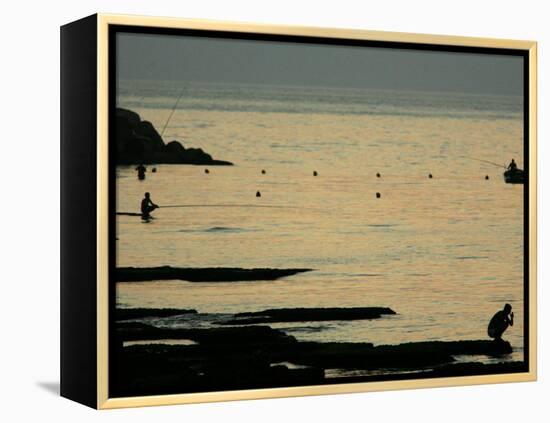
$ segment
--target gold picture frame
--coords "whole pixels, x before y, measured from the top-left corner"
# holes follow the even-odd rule
[[[65,26],[62,35],[69,41],[62,45],[62,100],[78,87],[78,81],[68,83],[63,87],[63,78],[72,81],[79,77],[67,69],[78,59],[78,42],[87,43],[86,48],[95,48],[89,55],[97,68],[87,70],[95,76],[96,88],[90,96],[90,102],[95,101],[95,133],[88,136],[96,139],[89,151],[95,154],[95,173],[88,176],[95,181],[95,190],[91,194],[95,203],[95,210],[89,217],[89,226],[95,228],[94,250],[88,257],[80,259],[95,269],[88,282],[87,293],[94,292],[96,297],[90,300],[87,316],[76,316],[74,306],[83,298],[73,291],[75,261],[69,255],[79,241],[62,237],[62,250],[68,253],[62,259],[62,266],[68,266],[62,277],[62,395],[98,409],[224,401],[408,389],[532,381],[537,379],[537,298],[536,294],[537,208],[537,44],[533,41],[526,41],[344,29],[265,25],[188,19],[98,14]],[[110,215],[109,208],[111,184],[109,177],[109,125],[110,77],[109,28],[114,26],[217,31],[228,34],[235,33],[260,34],[275,36],[315,37],[319,39],[346,40],[423,45],[516,50],[525,53],[528,66],[528,86],[523,98],[528,98],[528,115],[527,119],[529,163],[528,176],[528,246],[528,297],[523,300],[528,302],[528,372],[365,382],[326,385],[304,386],[113,398],[109,396],[109,308],[110,288],[109,283]],[[67,147],[64,154],[63,135],[67,143],[87,127],[76,129],[70,109],[83,99],[69,99],[62,115],[62,127],[68,127],[62,136],[62,161],[69,163],[76,154]],[[61,194],[66,197],[65,216],[70,214],[75,201],[69,187]],[[90,344],[96,350],[75,362],[71,357],[84,351],[78,348],[90,348]],[[78,171],[68,165],[64,174],[62,165],[62,180],[76,177]],[[70,218],[63,220],[66,232],[75,231],[76,224]],[[70,321],[85,319],[84,326],[72,327]],[[92,334],[79,335],[83,327],[93,327]],[[92,369],[85,375],[77,371],[84,367]],[[81,347],[74,346],[82,341],[81,336],[87,339]],[[88,28],[79,32],[84,24]],[[93,287],[88,286],[95,280]]]

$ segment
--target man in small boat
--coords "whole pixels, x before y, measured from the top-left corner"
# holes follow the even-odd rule
[[[158,205],[154,204],[151,199],[150,197],[150,193],[146,191],[144,199],[142,199],[141,206],[142,219],[147,220],[151,218],[150,213],[157,208],[158,208]]]
[[[502,341],[502,335],[509,326],[513,326],[514,313],[512,311],[511,313],[512,307],[510,304],[505,304],[503,310],[497,312],[492,318],[489,323],[488,328],[488,336],[492,338],[496,341]]]
[[[140,180],[144,180],[145,178],[146,167],[142,164],[141,164],[134,169],[138,172],[138,179]]]
[[[513,172],[517,170],[517,165],[514,159],[512,159],[508,167],[508,170],[511,170]]]

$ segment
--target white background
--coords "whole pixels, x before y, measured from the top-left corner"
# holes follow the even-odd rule
[[[544,219],[549,200],[543,192],[548,183],[548,140],[550,95],[545,77],[550,71],[549,57],[550,29],[545,1],[469,1],[378,0],[374,2],[338,0],[328,2],[289,0],[224,1],[204,0],[177,1],[157,0],[52,2],[54,1],[3,1],[2,8],[0,65],[1,137],[0,175],[2,181],[0,246],[2,250],[0,323],[2,328],[0,348],[0,420],[5,422],[26,421],[97,421],[219,422],[344,421],[352,419],[391,422],[400,420],[430,422],[486,422],[549,422],[548,307],[547,277],[549,272],[548,253],[549,226]],[[286,24],[536,40],[539,44],[539,299],[539,382],[531,383],[327,396],[95,412],[57,396],[59,377],[59,47],[59,25],[96,12],[106,12]]]

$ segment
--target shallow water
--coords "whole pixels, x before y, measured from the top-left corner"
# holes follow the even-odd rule
[[[207,175],[204,166],[161,165],[143,181],[138,181],[133,167],[117,167],[117,212],[137,212],[144,192],[151,192],[153,201],[161,206],[148,224],[138,217],[117,216],[117,266],[244,267],[308,267],[316,270],[273,282],[203,283],[168,281],[117,284],[117,304],[121,307],[159,307],[192,308],[212,316],[187,316],[156,320],[156,324],[185,327],[210,324],[223,314],[283,307],[317,307],[388,306],[398,314],[368,321],[273,324],[299,339],[396,344],[409,341],[485,339],[488,319],[508,301],[513,306],[516,324],[504,334],[515,348],[514,359],[523,360],[523,186],[503,183],[502,169],[463,157],[474,157],[505,164],[513,157],[523,167],[522,98],[508,97],[303,88],[186,84],[186,92],[164,135],[165,142],[177,138],[187,147],[201,147],[215,158],[235,162],[233,167],[210,167]],[[118,106],[130,108],[162,129],[181,87],[168,84],[149,86],[142,82],[127,82],[119,88]],[[162,208],[171,204],[184,207]]]

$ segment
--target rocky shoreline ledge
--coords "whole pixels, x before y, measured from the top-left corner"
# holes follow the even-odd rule
[[[214,165],[230,166],[234,164],[228,161],[213,159],[211,155],[198,148],[185,148],[180,142],[175,140],[165,143],[160,134],[150,122],[142,120],[138,114],[130,110],[117,108],[115,125],[116,131],[116,162],[120,165],[155,164],[179,164],[202,165]]]
[[[260,388],[315,385],[397,379],[450,376],[460,376],[524,371],[524,363],[506,361],[513,348],[507,341],[496,342],[488,340],[415,342],[396,345],[374,345],[370,343],[330,342],[308,342],[300,341],[280,330],[263,325],[250,325],[187,329],[165,329],[138,322],[119,322],[115,322],[115,341],[112,346],[114,368],[111,390],[114,396],[129,396]],[[476,362],[464,362],[464,356],[480,356],[502,358],[502,362],[487,364]],[[327,377],[327,371],[361,371],[361,376]],[[149,313],[138,308],[139,312],[126,311],[127,315],[153,316],[165,313],[155,309]],[[357,313],[343,309],[327,309],[325,319],[337,312],[341,316]],[[283,309],[285,315],[302,316],[307,309]],[[309,309],[313,316],[322,317],[321,309]],[[175,313],[182,314],[180,310],[170,309],[167,314]],[[141,341],[139,345],[131,345],[130,341]],[[181,341],[189,341],[189,345],[181,345]],[[463,356],[459,363],[455,356]]]
[[[382,317],[382,315],[396,315],[394,311],[386,307],[353,307],[349,308],[294,308],[272,309],[256,312],[236,313],[232,319],[219,323],[225,325],[253,324],[270,323],[295,322],[312,321],[322,321],[339,320],[343,321],[376,319]]]
[[[293,275],[300,273],[312,271],[313,269],[298,268],[294,269],[282,269],[260,268],[247,269],[243,268],[224,268],[220,267],[210,268],[179,268],[168,266],[162,266],[158,267],[139,268],[131,267],[121,267],[117,268],[115,273],[117,282],[139,282],[157,280],[183,280],[191,282],[228,282],[251,281],[265,280],[270,281]]]

